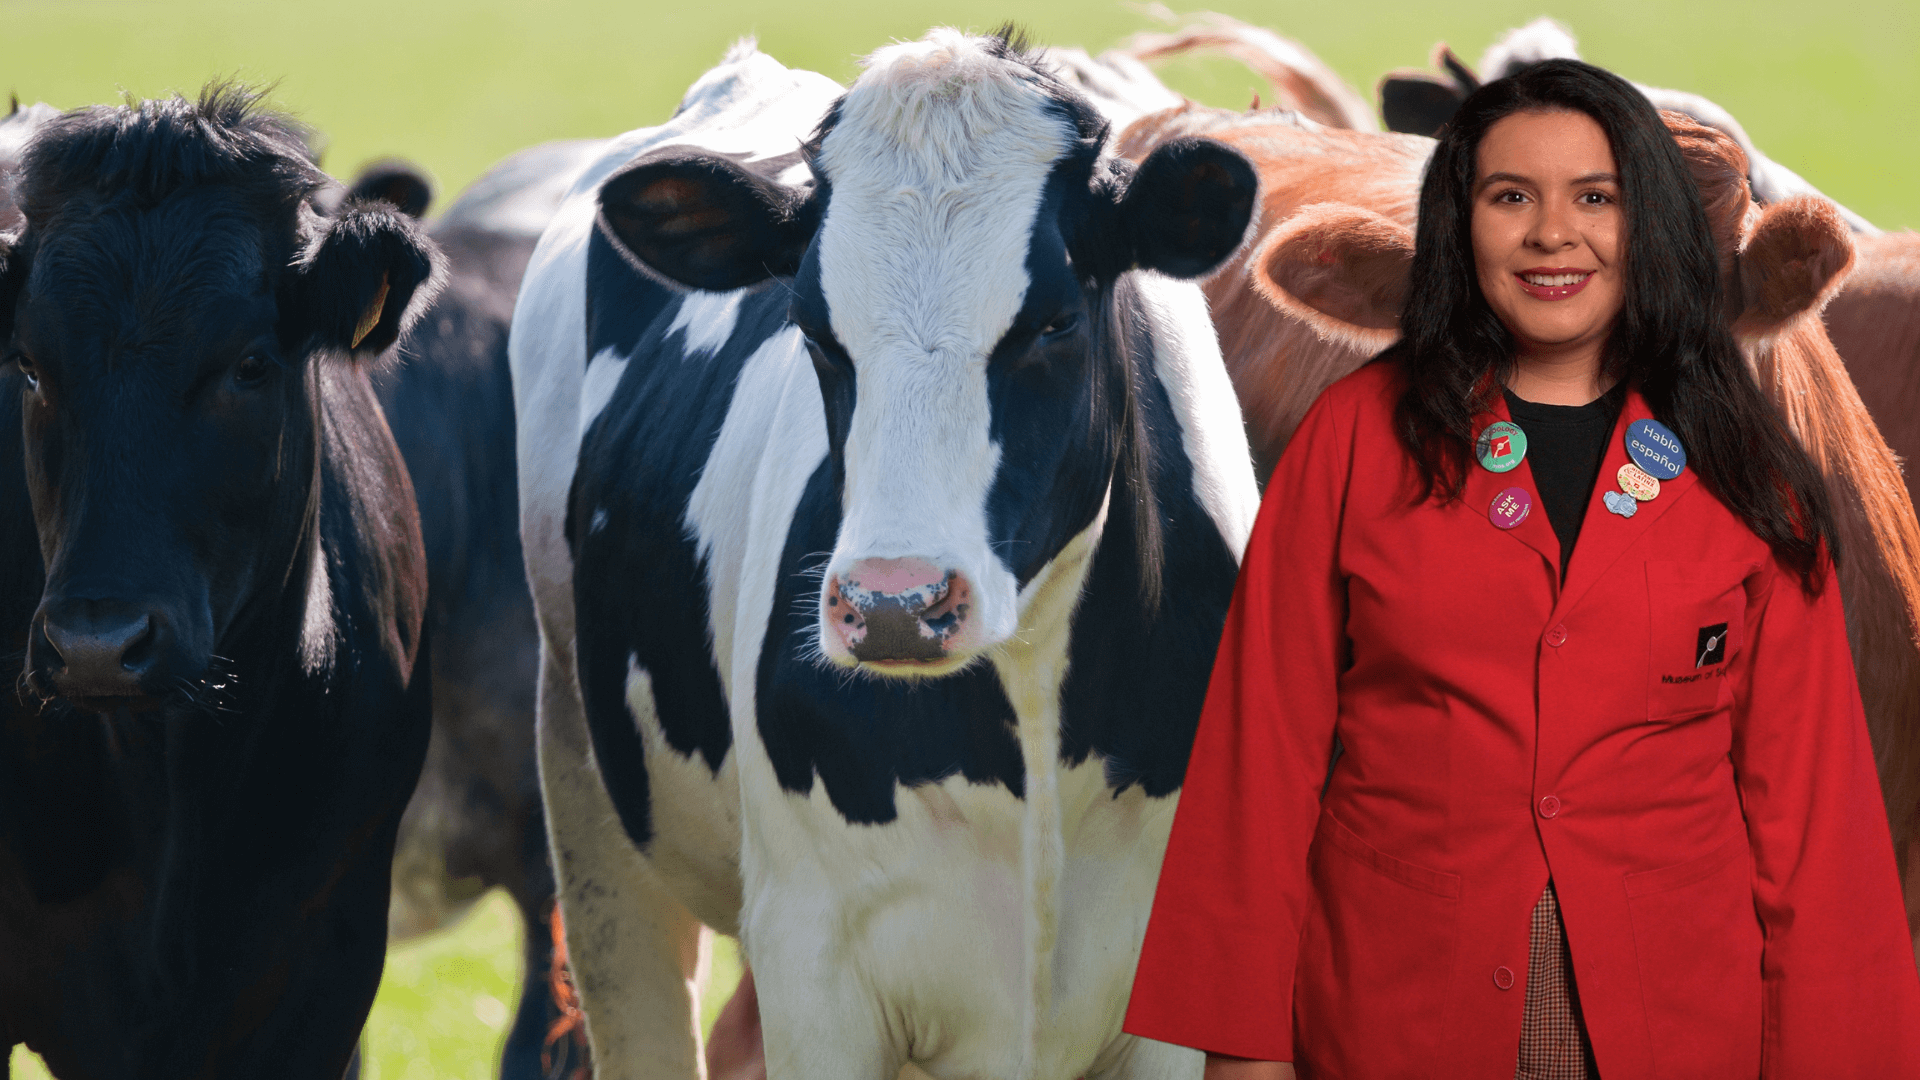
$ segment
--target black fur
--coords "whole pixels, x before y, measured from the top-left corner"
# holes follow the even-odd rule
[[[366,295],[381,272],[411,291],[434,259],[425,241],[332,251],[305,206],[321,182],[299,130],[237,88],[214,87],[200,97],[85,110],[53,120],[30,146],[22,187],[27,229],[9,251],[0,309],[12,313],[0,375],[0,448],[0,482],[0,652],[25,653],[30,695],[0,697],[0,1047],[24,1040],[62,1077],[281,1077],[335,1080],[347,1066],[381,972],[394,830],[426,749],[428,705],[420,622],[425,582],[412,491],[362,368],[313,356],[315,318],[294,297]],[[45,618],[79,604],[143,609],[168,632],[134,699],[118,704],[60,699],[59,660],[46,649]]]

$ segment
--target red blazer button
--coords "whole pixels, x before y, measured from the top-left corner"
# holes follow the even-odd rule
[[[1556,817],[1561,807],[1560,801],[1555,796],[1549,795],[1542,798],[1539,803],[1538,812],[1543,818],[1550,819]]]
[[[1557,624],[1547,632],[1545,637],[1546,643],[1553,647],[1560,647],[1567,640],[1568,634],[1564,624]]]
[[[1514,973],[1508,968],[1504,966],[1498,966],[1493,973],[1493,980],[1497,988],[1503,991],[1510,990],[1515,982]]]

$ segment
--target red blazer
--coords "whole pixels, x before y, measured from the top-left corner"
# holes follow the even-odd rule
[[[1529,915],[1551,875],[1562,907],[1582,1008],[1604,1080],[1920,1077],[1920,989],[1832,569],[1815,597],[1687,470],[1626,519],[1602,505],[1623,462],[1625,425],[1651,414],[1637,391],[1626,399],[1562,586],[1558,544],[1525,464],[1502,476],[1473,465],[1460,503],[1409,505],[1410,463],[1392,429],[1399,368],[1373,363],[1327,390],[1281,457],[1246,553],[1170,839],[1125,1024],[1130,1033],[1239,1057],[1296,1062],[1303,1078],[1512,1080],[1528,971]],[[1487,519],[1495,493],[1517,484],[1535,493],[1532,513],[1510,532]],[[1701,641],[1725,624],[1724,660],[1702,655]],[[1335,736],[1346,752],[1327,774]]]

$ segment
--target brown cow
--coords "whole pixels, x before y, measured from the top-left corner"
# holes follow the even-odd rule
[[[1890,446],[1905,463],[1908,494],[1920,505],[1920,473],[1914,466],[1920,459],[1920,233],[1904,232],[1856,237],[1856,264],[1844,287],[1824,312],[1825,325],[1861,396]]]
[[[1920,529],[1893,454],[1881,440],[1820,321],[1819,311],[1843,279],[1854,255],[1848,225],[1829,201],[1803,195],[1761,210],[1747,196],[1745,156],[1730,137],[1678,113],[1666,117],[1701,182],[1720,246],[1737,335],[1763,387],[1774,397],[1826,476],[1846,554],[1839,578],[1894,839],[1903,857],[1920,837],[1920,658],[1914,613],[1920,610]],[[1119,152],[1137,158],[1169,138],[1199,134],[1238,148],[1260,169],[1263,190],[1256,242],[1204,282],[1263,477],[1308,406],[1321,391],[1397,337],[1397,317],[1411,259],[1419,173],[1433,145],[1427,138],[1330,129],[1283,111],[1235,113],[1190,105],[1142,118],[1121,135]],[[1905,859],[1911,926],[1920,927],[1920,859]]]

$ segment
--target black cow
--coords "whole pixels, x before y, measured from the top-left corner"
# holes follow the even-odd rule
[[[427,627],[432,642],[433,734],[419,785],[402,819],[394,868],[391,937],[398,940],[446,926],[489,888],[504,887],[523,915],[525,968],[521,1001],[501,1054],[501,1080],[536,1080],[551,1071],[569,1072],[585,1059],[584,1032],[548,1047],[546,1036],[561,1010],[548,991],[553,951],[549,922],[554,896],[534,750],[534,704],[539,645],[519,542],[512,391],[506,348],[508,326],[522,273],[571,176],[601,148],[597,141],[537,146],[504,160],[473,185],[428,230],[448,260],[448,285],[431,310],[399,346],[403,361],[379,373],[377,391],[413,480],[427,556]],[[417,168],[389,160],[364,169],[346,193],[346,200],[383,198],[416,218],[429,206],[431,186]]]
[[[0,250],[0,634],[25,656],[19,694],[0,695],[0,1047],[24,1041],[62,1078],[340,1077],[380,979],[394,833],[427,747],[429,706],[421,624],[427,574],[408,477],[373,394],[368,369],[427,302],[439,259],[415,223],[383,204],[349,205],[323,220],[310,204],[322,181],[299,130],[238,87],[212,86],[198,97],[81,110],[48,122],[29,145],[18,186],[26,230]]]

